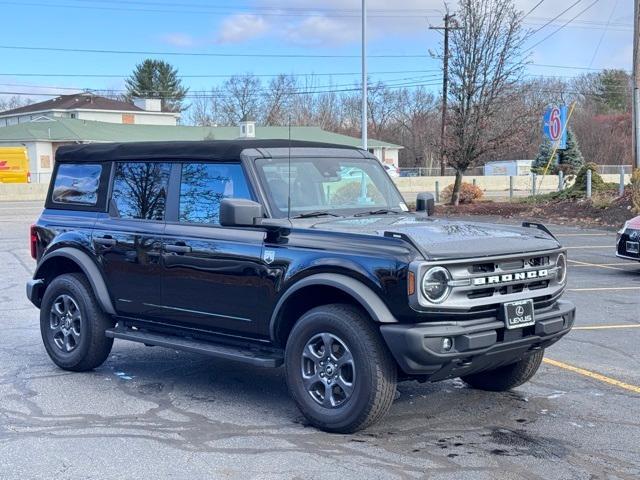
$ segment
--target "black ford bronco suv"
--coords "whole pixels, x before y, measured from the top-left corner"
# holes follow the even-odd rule
[[[232,141],[139,143],[78,145],[59,148],[44,211],[31,230],[31,250],[38,266],[27,286],[28,297],[40,310],[41,333],[47,353],[56,365],[70,371],[85,371],[103,364],[115,338],[231,359],[267,368],[284,365],[290,394],[311,424],[331,432],[354,432],[380,419],[393,403],[397,380],[439,380],[461,377],[470,387],[495,391],[509,390],[529,380],[539,368],[545,349],[571,330],[576,307],[560,299],[566,284],[566,252],[543,225],[532,224],[516,227],[444,220],[431,217],[432,199],[420,194],[416,212],[410,212],[380,162],[366,151],[334,145],[273,140]]]

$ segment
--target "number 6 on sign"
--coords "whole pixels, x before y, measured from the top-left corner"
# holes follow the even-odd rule
[[[546,110],[543,117],[543,126],[544,134],[553,144],[557,144],[559,149],[566,149],[566,138],[567,106],[565,105],[558,106],[554,105],[550,105]]]

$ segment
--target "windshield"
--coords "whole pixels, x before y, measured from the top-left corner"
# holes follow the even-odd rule
[[[287,217],[289,192],[291,197],[291,216],[319,213],[342,215],[378,210],[406,211],[407,207],[382,165],[376,159],[360,158],[291,158],[289,172],[289,158],[265,158],[256,160],[257,170],[266,191],[274,217]]]

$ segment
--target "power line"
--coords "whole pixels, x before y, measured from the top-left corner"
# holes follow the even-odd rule
[[[78,9],[83,10],[122,11],[132,12],[153,13],[205,14],[213,16],[225,16],[238,11],[227,7],[227,11],[197,10],[150,8],[125,8],[121,6],[77,5],[45,3],[33,2],[22,2],[2,1],[0,4],[25,7]],[[262,16],[277,17],[315,17],[319,16],[345,18],[356,18],[360,15],[356,13],[334,13],[336,14],[314,12],[313,10],[288,12],[289,8],[271,12],[265,11],[257,13]],[[431,12],[435,13],[439,10],[431,9],[414,11],[417,13],[397,14],[374,13],[370,16],[381,18],[405,18],[428,17],[427,12]],[[253,13],[250,11],[241,11],[244,13]],[[203,5],[197,8],[207,8]],[[425,12],[420,15],[419,11]]]
[[[257,74],[249,72],[248,73],[222,74],[180,74],[179,78],[222,78],[241,77],[245,75],[262,78],[271,78],[283,75],[287,77],[305,77],[309,78],[318,77],[326,77],[351,76],[360,75],[361,72],[321,72],[291,73]],[[16,73],[0,72],[0,77],[20,77],[61,78],[128,78],[131,74],[104,74],[82,73],[56,73],[28,72]],[[595,72],[608,69],[620,69],[615,67],[592,68],[587,66],[578,66],[551,64],[528,63],[526,67],[547,68],[568,70],[591,71]],[[405,74],[415,74],[441,72],[441,69],[427,69],[423,70],[403,70],[368,72],[372,75]]]
[[[550,89],[546,87],[536,87],[532,85],[527,85],[531,90],[543,93],[559,93],[589,96],[599,94],[596,92],[583,90],[567,89]],[[310,95],[324,93],[359,92],[361,88],[346,89],[321,91],[299,91],[289,93],[292,95]],[[47,97],[54,97],[58,95],[44,93],[37,93],[17,91],[0,91],[0,95],[30,96]],[[435,83],[416,83],[390,87],[391,90],[398,90],[406,88],[413,88],[429,86],[437,86],[441,84],[439,82]],[[211,99],[230,98],[229,94],[219,95],[214,95],[210,94],[194,96],[188,95],[183,98],[190,98]],[[155,98],[174,98],[172,97],[152,97]]]
[[[572,4],[564,10],[554,17],[532,32],[531,31],[530,36],[534,35],[559,18],[564,14],[580,3],[581,3],[582,0],[578,0]]]
[[[127,4],[136,4],[146,6],[174,6],[174,2],[143,1],[139,0],[67,0],[67,1],[87,3]],[[360,9],[356,8],[348,9],[349,8],[308,7],[298,7],[288,6],[285,10],[298,11],[319,11],[342,12],[360,13]],[[367,8],[368,12],[404,12],[427,11],[440,12],[440,9],[430,8]],[[222,9],[227,10],[231,8],[227,6],[210,5],[210,2],[202,3],[192,3],[180,2],[180,6],[185,7],[205,8],[209,9],[218,10]],[[260,6],[254,5],[248,6],[234,5],[235,9],[268,10],[282,11],[284,8],[280,6]]]
[[[327,93],[358,92],[362,89],[358,86],[353,88],[318,90],[308,90],[290,91],[285,93],[289,95],[310,95]],[[440,85],[440,81],[436,82],[410,82],[389,86],[386,88],[393,90],[399,89],[420,87]],[[37,93],[21,91],[0,91],[0,95],[35,96],[54,97],[58,95],[50,93]],[[228,98],[232,96],[224,93],[218,94],[214,94],[210,92],[193,95],[188,93],[184,98]],[[153,98],[174,98],[172,97],[154,96]],[[113,91],[107,90],[104,92],[111,92]],[[260,93],[265,93],[267,92],[261,91]],[[78,93],[82,93],[80,90]]]
[[[588,27],[601,26],[605,27],[608,23],[604,21],[587,19],[585,19],[574,21],[574,25],[582,25]],[[565,20],[556,16],[557,17],[552,18],[546,17],[532,17],[525,23],[530,24],[541,23],[550,21],[556,24],[560,23]],[[623,27],[633,29],[633,24],[630,22],[617,21],[613,22],[613,21],[608,25],[612,26]]]
[[[608,32],[606,27],[602,32],[602,33],[597,44],[592,57],[590,61],[589,66],[590,67],[592,66],[598,53],[606,33]],[[618,4],[618,0],[616,0],[608,18],[607,27],[610,23],[612,19]]]
[[[234,7],[197,4],[190,4],[180,3],[180,9],[125,8],[131,5],[171,7],[175,5],[165,3],[131,2],[125,0],[115,1],[105,1],[98,3],[119,4],[125,6],[76,5],[30,2],[0,1],[0,5],[11,5],[21,7],[38,7],[105,10],[150,13],[164,13],[205,14],[215,16],[221,16],[239,13],[253,15],[279,17],[314,17],[359,18],[360,14],[358,9],[335,9],[320,7],[309,8],[249,6],[245,7],[239,6]],[[418,17],[435,18],[440,10],[431,8],[419,9],[371,9],[368,17],[387,18],[399,18],[414,19]],[[579,28],[583,25],[595,28],[604,27],[604,22],[584,21],[574,27]],[[551,19],[540,17],[535,21],[550,21],[542,27],[553,23],[558,17]],[[611,26],[618,26],[625,29],[633,27],[626,23],[616,23]],[[190,8],[203,8],[207,10],[191,10]],[[388,12],[405,12],[402,15]],[[79,2],[88,0],[66,0]],[[526,18],[534,8],[522,18]]]
[[[121,93],[127,93],[126,89],[100,89],[76,87],[67,87],[47,85],[38,85],[19,83],[0,83],[0,86],[11,87],[25,87],[43,89],[47,89],[64,90],[76,92],[87,92],[94,93],[98,92]],[[386,87],[403,86],[408,82],[412,84],[419,80],[422,81],[435,81],[440,79],[438,75],[422,75],[412,77],[396,78],[390,79],[385,82],[368,82],[371,89],[375,90],[378,83]],[[359,87],[359,83],[355,82],[341,84],[313,85],[299,88],[305,88],[310,92],[323,89],[330,89],[346,87]],[[198,96],[210,94],[211,90],[189,90],[190,96]],[[271,91],[268,87],[262,87],[253,91],[260,93],[267,93]],[[161,91],[154,91],[154,93],[164,93]],[[284,93],[290,93],[294,90],[289,90]],[[56,95],[53,92],[49,95]]]
[[[16,50],[39,51],[74,53],[109,54],[120,54],[162,56],[184,56],[207,57],[236,57],[259,58],[360,58],[360,55],[351,55],[343,54],[339,55],[323,54],[277,54],[255,53],[232,53],[210,52],[165,52],[159,51],[95,49],[87,49],[56,47],[30,46],[17,45],[0,45],[0,49]],[[426,58],[426,54],[375,54],[367,56],[370,58]]]
[[[545,0],[540,0],[537,4],[532,7],[522,18],[523,21],[526,18],[542,4]]]
[[[54,73],[0,73],[0,76],[27,77],[37,77],[94,78],[128,78],[131,74],[106,74]],[[259,74],[247,73],[249,76],[266,78],[277,77],[281,75],[288,77],[318,77],[347,76],[360,75],[361,72],[322,72],[318,73],[312,72],[306,73],[291,73]],[[441,72],[441,69],[428,69],[426,70],[409,70],[368,72],[372,75],[402,74]],[[246,74],[238,73],[234,74],[223,74],[179,75],[180,78],[223,78],[240,77]]]
[[[591,8],[601,0],[594,0],[594,1],[572,18],[555,30],[544,37],[526,50],[525,49],[525,53],[534,49],[534,48],[542,43],[571,23],[574,20],[580,16]]]

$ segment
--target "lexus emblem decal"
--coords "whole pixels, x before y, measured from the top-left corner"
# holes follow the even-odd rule
[[[516,315],[521,316],[523,316],[525,311],[523,306],[517,306],[516,309]]]

